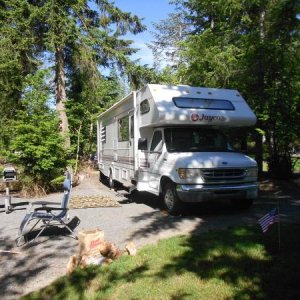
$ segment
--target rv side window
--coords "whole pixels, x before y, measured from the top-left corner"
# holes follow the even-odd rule
[[[179,97],[175,97],[174,96],[173,101],[176,106],[180,108],[193,108],[204,109],[225,110],[235,110],[234,106],[233,105],[230,101],[226,100],[208,99],[193,98]]]
[[[153,136],[152,143],[151,142],[150,152],[157,151],[161,151],[162,149],[162,132],[160,131],[156,131]]]
[[[125,117],[118,120],[118,141],[120,142],[124,141],[128,141],[129,139],[129,120],[128,116]]]
[[[150,110],[150,105],[148,99],[144,100],[140,103],[140,114],[145,114],[149,112]]]

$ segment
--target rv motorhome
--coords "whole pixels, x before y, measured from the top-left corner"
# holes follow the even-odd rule
[[[132,92],[99,116],[97,122],[97,155],[101,179],[107,179],[110,187],[117,181],[138,191],[145,191],[158,195],[162,195],[167,210],[171,213],[179,213],[184,202],[199,202],[214,199],[231,199],[233,203],[241,207],[249,207],[257,196],[258,187],[257,182],[257,163],[251,158],[234,150],[228,142],[222,131],[223,128],[253,126],[256,122],[256,117],[239,92],[235,90],[193,87],[181,85],[177,86],[149,84],[140,90]]]

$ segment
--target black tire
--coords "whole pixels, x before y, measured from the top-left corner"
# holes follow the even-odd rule
[[[182,211],[183,205],[183,204],[179,199],[176,192],[174,183],[169,182],[167,183],[166,183],[163,189],[163,200],[166,210],[172,215],[177,215]]]
[[[247,209],[251,207],[253,203],[254,199],[232,199],[231,202],[234,208],[239,209]]]
[[[101,183],[106,184],[107,182],[107,177],[100,171],[99,179]]]
[[[129,198],[131,202],[139,203],[140,202],[139,200],[140,196],[141,196],[139,192],[135,189],[136,190],[131,191],[129,195]]]

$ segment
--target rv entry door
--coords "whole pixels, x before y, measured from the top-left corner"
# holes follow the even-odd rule
[[[130,111],[129,114],[129,126],[130,130],[129,135],[129,151],[130,163],[132,163],[133,165],[135,155],[134,150],[135,145],[134,144],[134,118],[133,111]]]
[[[159,189],[159,181],[161,172],[161,168],[163,161],[163,137],[162,130],[156,130],[153,135],[151,143],[150,150],[148,158],[149,176],[149,186],[154,189],[157,190]]]

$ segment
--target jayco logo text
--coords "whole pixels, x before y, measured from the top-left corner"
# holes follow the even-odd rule
[[[215,121],[222,121],[222,122],[226,121],[226,118],[224,116],[220,116],[208,115],[203,114],[199,116],[198,114],[192,114],[191,116],[191,120],[194,121],[206,121],[210,122]]]

